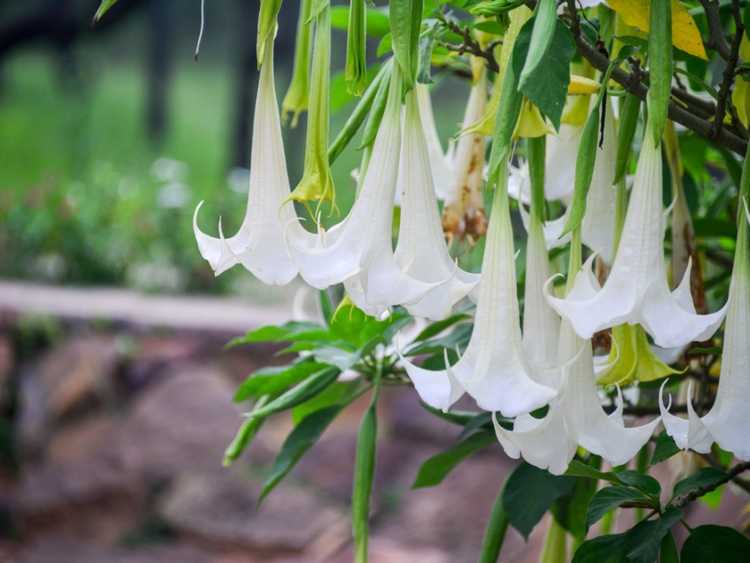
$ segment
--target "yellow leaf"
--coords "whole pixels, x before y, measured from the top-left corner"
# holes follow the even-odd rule
[[[732,101],[737,110],[737,113],[740,120],[745,127],[750,126],[750,83],[741,77],[737,77],[732,95]]]
[[[708,58],[705,51],[700,32],[688,10],[677,0],[672,0],[672,41],[674,46],[687,53],[705,60]],[[649,30],[650,0],[607,0],[608,5],[620,15],[626,24],[645,32]]]
[[[571,73],[570,82],[568,88],[568,95],[573,95],[590,94],[598,92],[600,86],[598,82],[592,79]]]

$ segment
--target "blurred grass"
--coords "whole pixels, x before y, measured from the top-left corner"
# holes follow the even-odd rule
[[[269,293],[239,267],[215,279],[196,249],[191,223],[194,207],[202,199],[207,200],[201,214],[201,227],[213,234],[220,214],[227,233],[233,233],[242,220],[247,187],[245,176],[230,181],[228,167],[233,83],[228,68],[209,64],[186,64],[176,69],[169,102],[169,129],[159,149],[148,142],[145,132],[145,77],[138,64],[116,64],[85,67],[79,80],[63,79],[54,59],[35,54],[13,58],[4,69],[0,102],[0,270],[2,276],[62,283],[127,285],[155,291],[233,291],[268,298]],[[444,140],[454,133],[462,112],[465,85],[450,79],[439,90],[449,95],[439,98],[439,127]],[[342,216],[351,204],[355,188],[350,171],[359,165],[359,155],[352,145],[338,159],[333,168]],[[290,177],[293,185],[301,174],[304,146],[304,121],[297,129],[284,131]],[[352,104],[332,116],[332,136],[342,126]],[[279,73],[277,85],[279,99],[283,95],[287,79]]]

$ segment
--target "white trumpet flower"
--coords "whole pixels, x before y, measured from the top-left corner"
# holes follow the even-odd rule
[[[644,138],[625,224],[611,271],[605,285],[599,290],[590,286],[586,292],[590,297],[582,298],[575,291],[565,299],[554,297],[549,291],[549,281],[547,287],[547,299],[562,317],[569,320],[578,335],[588,340],[595,332],[623,323],[635,324],[639,322],[661,348],[671,348],[684,345],[694,340],[704,340],[714,333],[724,317],[726,306],[713,314],[703,315],[696,314],[689,291],[689,271],[674,293],[670,293],[663,256],[664,220],[661,201],[662,167],[660,147],[656,145],[651,134],[647,133]],[[589,276],[578,276],[575,283],[589,283]]]
[[[559,334],[560,318],[544,299],[544,285],[551,275],[541,222],[534,217],[530,221],[526,252],[526,270],[524,292],[523,344],[526,355],[533,372],[532,376],[539,382],[556,388],[560,385],[556,377],[549,377],[559,371],[551,368],[557,365],[557,349]]]
[[[615,196],[613,185],[617,147],[617,133],[612,109],[609,105],[606,113],[603,139],[601,147],[597,147],[597,155],[591,184],[586,199],[586,210],[582,224],[582,240],[585,245],[602,257],[607,264],[611,264],[614,252]],[[579,132],[572,155],[560,156],[561,149],[554,149],[559,142],[550,143],[556,136],[548,136],[548,147],[552,145],[552,152],[548,151],[545,160],[545,199],[560,199],[569,206],[574,187],[575,165],[582,126]],[[570,234],[563,235],[570,211],[570,206],[562,216],[544,224],[544,238],[549,249],[565,246],[570,240]],[[562,195],[558,198],[552,198],[549,194],[558,188],[561,181],[566,183],[568,192],[559,191]],[[523,166],[524,172],[517,172],[520,178],[528,177],[528,166]],[[528,216],[522,207],[521,211],[524,224],[528,228]],[[509,189],[509,193],[514,197],[518,196]],[[528,190],[524,183],[520,189]],[[563,127],[572,127],[564,125],[560,127],[562,136]],[[573,160],[564,161],[560,158],[568,158]],[[528,197],[522,195],[521,200]],[[546,179],[551,175],[550,181]]]
[[[198,226],[198,214],[203,202],[199,203],[194,213],[193,228],[200,253],[207,260],[217,276],[237,264],[241,264],[265,284],[283,285],[291,281],[297,274],[297,269],[287,251],[284,234],[285,226],[292,222],[297,223],[296,215],[292,206],[283,204],[290,194],[290,187],[287,170],[274,82],[273,45],[271,40],[266,48],[261,68],[255,107],[249,190],[245,217],[237,234],[227,239],[223,237],[220,219],[219,224],[220,237],[216,238],[203,233]]]
[[[418,82],[415,87],[421,120],[428,151],[430,167],[435,185],[434,187],[437,198],[443,200],[447,199],[451,189],[452,180],[454,173],[450,146],[447,152],[444,153],[436,126],[429,88],[427,85]]]
[[[750,396],[750,287],[750,259],[748,255],[748,225],[743,220],[739,229],[735,260],[730,286],[719,382],[715,403],[709,412],[701,418],[694,411],[691,399],[691,389],[688,390],[688,420],[668,413],[669,406],[665,406],[660,395],[660,406],[666,430],[675,440],[678,446],[684,449],[688,448],[707,454],[714,440],[722,448],[733,453],[739,459],[750,460],[750,441],[747,436],[750,431],[750,410],[747,406]],[[750,222],[750,214],[745,207],[747,221]]]
[[[395,252],[395,262],[406,275],[423,282],[439,284],[414,303],[406,304],[406,308],[412,315],[433,319],[440,319],[449,315],[453,305],[472,291],[479,281],[479,274],[466,272],[458,267],[450,257],[443,233],[438,208],[428,148],[423,131],[417,92],[407,93],[399,173],[399,186],[404,190],[401,196],[401,220],[397,246]]]
[[[286,232],[289,251],[303,278],[307,283],[319,289],[343,282],[353,301],[368,314],[379,314],[391,305],[415,303],[441,282],[422,282],[404,273],[395,261],[391,240],[393,203],[399,164],[401,116],[401,81],[395,64],[385,110],[374,144],[371,158],[363,179],[361,191],[347,217],[328,232],[315,234],[299,230]]]
[[[501,181],[496,189],[487,237],[474,327],[468,346],[457,363],[440,371],[432,371],[417,367],[404,359],[403,364],[423,401],[437,408],[446,409],[466,391],[474,398],[480,408],[491,411],[499,411],[506,416],[515,416],[529,412],[546,404],[556,395],[551,387],[535,382],[530,376],[531,370],[523,349],[519,319],[519,309],[516,291],[513,238],[505,181]],[[500,177],[507,181],[507,172],[503,171]]]
[[[584,341],[577,336],[567,322],[562,322],[558,352],[558,361],[563,364],[559,371],[561,385],[558,396],[550,403],[548,411],[544,418],[539,419],[527,414],[517,417],[514,422],[513,430],[506,430],[492,417],[497,438],[508,455],[513,458],[521,456],[529,463],[557,475],[565,472],[579,445],[615,465],[626,463],[636,454],[649,439],[659,422],[658,418],[644,425],[636,427],[625,427],[622,415],[622,398],[618,389],[617,406],[614,412],[607,415],[601,406],[596,387],[590,340]]]

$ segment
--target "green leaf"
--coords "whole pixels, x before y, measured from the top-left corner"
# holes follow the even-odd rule
[[[94,21],[97,22],[116,4],[118,0],[102,0],[94,16]]]
[[[426,327],[414,338],[413,342],[420,342],[426,340],[435,336],[451,326],[462,321],[470,320],[471,316],[465,313],[458,313],[436,322],[431,323]]]
[[[249,332],[245,335],[234,339],[229,342],[225,347],[233,347],[239,345],[266,342],[279,342],[288,341],[297,334],[313,330],[321,330],[320,326],[314,323],[293,321],[280,325],[269,325]]]
[[[419,61],[418,45],[421,25],[423,4],[422,0],[390,0],[389,4],[390,25],[394,55],[403,75],[403,79],[406,90],[413,88],[417,76]]]
[[[536,7],[532,33],[528,53],[523,68],[520,73],[519,87],[523,89],[533,73],[538,70],[543,60],[545,61],[545,68],[550,57],[545,57],[552,43],[557,21],[557,4],[556,0],[539,0]]]
[[[615,483],[619,483],[619,481],[613,472],[603,472],[579,460],[573,459],[564,475],[574,477],[582,477],[592,479],[599,479]]]
[[[388,14],[379,9],[370,7],[367,11],[366,26],[366,34],[372,37],[383,37],[390,32],[390,26]],[[335,6],[331,8],[331,23],[332,27],[337,29],[346,30],[348,26],[349,16],[349,6]]]
[[[631,486],[650,496],[658,498],[661,491],[661,487],[658,481],[652,477],[632,470],[623,470],[615,472],[616,478],[623,484]]]
[[[551,121],[555,128],[559,130],[570,78],[570,63],[576,51],[572,35],[564,23],[556,20],[550,46],[544,59],[544,64],[537,66],[528,76],[525,83],[521,77],[520,91],[539,108],[542,113]],[[513,62],[514,66],[518,63],[514,53]],[[521,68],[517,68],[515,72],[521,72]],[[535,38],[532,34],[531,41]]]
[[[673,535],[670,531],[664,537],[661,543],[659,555],[659,563],[679,563],[679,557],[675,540]]]
[[[303,381],[285,392],[260,409],[252,411],[249,415],[250,418],[264,418],[282,411],[290,409],[308,400],[324,390],[336,380],[340,372],[338,368],[329,368],[313,374]]]
[[[362,347],[368,344],[374,339],[385,335],[391,326],[408,318],[402,311],[396,310],[388,317],[382,321],[367,315],[348,300],[344,300],[339,306],[331,319],[330,332],[336,337],[358,348]]]
[[[682,516],[682,511],[675,509],[669,509],[659,518],[655,520],[643,521],[627,532],[628,538],[628,549],[627,553],[628,561],[635,563],[651,563],[655,561],[658,556],[662,541],[665,535],[670,532],[673,525],[679,521]]]
[[[416,478],[412,486],[414,489],[438,485],[459,463],[474,453],[496,442],[494,435],[486,432],[477,432],[447,450],[428,459],[420,467]]]
[[[618,507],[627,502],[635,502],[653,505],[653,500],[642,493],[630,487],[620,486],[610,486],[601,489],[595,493],[588,507],[586,518],[586,528],[590,527],[611,510]]]
[[[682,563],[747,563],[750,559],[750,540],[732,528],[715,525],[704,525],[694,528],[682,547],[681,556]]]
[[[478,414],[474,412],[456,410],[444,411],[433,407],[424,402],[420,401],[421,406],[427,411],[436,416],[453,424],[463,426],[471,422]]]
[[[299,424],[306,417],[310,414],[336,404],[348,404],[352,397],[360,386],[361,382],[360,380],[345,382],[335,382],[320,393],[309,400],[297,406],[292,409],[292,420],[294,424]]]
[[[555,476],[546,471],[530,465],[524,462],[518,466],[510,476],[507,481],[503,496],[504,502],[504,509],[510,520],[511,525],[526,538],[545,513],[558,498],[570,493],[575,485],[575,479],[563,476]]]
[[[296,385],[310,375],[326,368],[326,365],[308,360],[304,360],[287,366],[264,368],[253,373],[238,387],[234,397],[234,402],[242,402],[252,398],[257,398],[264,395],[274,396],[280,393],[292,385]]]
[[[313,412],[304,417],[286,438],[274,462],[271,472],[265,481],[258,502],[259,506],[265,498],[284,478],[304,455],[317,441],[330,424],[341,411],[343,405],[334,405]]]
[[[342,371],[347,370],[360,360],[363,355],[358,351],[349,351],[341,348],[330,346],[321,346],[323,347],[314,348],[313,355],[317,361],[336,367]]]
[[[364,122],[370,111],[381,83],[390,71],[390,61],[381,66],[377,74],[365,91],[339,133],[328,149],[328,155],[329,163],[332,164],[349,144],[357,132]],[[329,324],[333,313],[332,306],[329,298],[324,311],[324,317]],[[321,291],[321,301],[324,293],[327,297],[327,292]]]
[[[653,454],[650,461],[650,465],[655,465],[670,458],[680,451],[673,438],[664,431],[656,438]]]
[[[230,444],[226,449],[224,454],[223,465],[227,467],[240,456],[257,434],[265,419],[266,418],[248,418],[243,423]],[[267,397],[260,397],[254,406],[254,411],[261,408],[267,403]]]
[[[694,474],[676,483],[673,490],[672,497],[673,499],[690,493],[704,487],[711,488],[727,481],[727,474],[723,471],[710,467],[706,467],[700,469]]]
[[[352,501],[352,526],[355,545],[355,562],[360,563],[366,563],[368,550],[370,500],[375,468],[377,431],[377,403],[379,390],[377,386],[373,392],[371,404],[363,416],[358,432],[355,462]]]
[[[571,563],[622,563],[626,561],[625,554],[627,539],[624,534],[614,534],[601,536],[585,542],[577,549]]]
[[[654,563],[658,556],[663,539],[670,531],[672,527],[681,517],[682,513],[678,510],[668,510],[661,518],[641,522],[626,532],[621,534],[604,535],[584,542],[575,553],[571,563]]]

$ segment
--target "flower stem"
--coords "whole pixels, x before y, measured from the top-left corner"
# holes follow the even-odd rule
[[[508,527],[509,521],[503,505],[503,493],[505,485],[503,482],[493,505],[489,521],[485,531],[479,563],[494,563],[498,560],[504,541]]]

